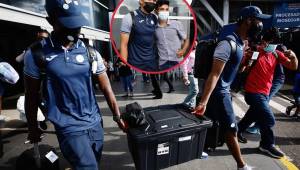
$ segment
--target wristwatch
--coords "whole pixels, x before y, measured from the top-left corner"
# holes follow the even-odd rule
[[[113,115],[113,121],[116,121],[114,122],[119,123],[121,119],[120,115]]]

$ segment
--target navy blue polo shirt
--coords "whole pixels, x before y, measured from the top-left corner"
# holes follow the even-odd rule
[[[237,44],[236,53],[231,56],[231,47],[228,41],[226,40],[221,40],[217,47],[216,48],[214,54],[214,59],[220,60],[226,63],[226,64],[215,88],[215,92],[220,93],[230,93],[230,86],[235,78],[237,73],[239,69],[240,64],[243,57],[243,50],[244,44],[241,38],[236,35],[235,33],[232,33],[226,37],[230,38]]]
[[[157,22],[157,18],[153,13],[147,14],[143,13],[140,8],[134,11],[135,16],[133,21],[130,13],[126,15],[123,19],[120,31],[123,33],[127,33],[132,35],[128,43],[128,63],[140,69],[147,71],[154,71],[158,70],[158,60],[157,51],[155,43],[155,31]],[[132,22],[136,23],[134,27],[132,27]]]
[[[43,48],[43,52],[46,58],[46,95],[46,101],[48,108],[47,118],[55,125],[56,130],[60,133],[69,133],[88,129],[94,126],[101,121],[100,110],[98,106],[93,88],[91,77],[92,71],[91,73],[90,64],[87,55],[87,50],[83,42],[79,40],[72,48],[67,49],[55,42],[55,41],[50,37],[41,41]],[[35,63],[30,50],[28,50],[24,57],[24,74],[38,80],[40,77],[40,69]],[[98,66],[96,74],[103,74],[106,70],[103,61],[99,53],[97,51],[97,58]]]

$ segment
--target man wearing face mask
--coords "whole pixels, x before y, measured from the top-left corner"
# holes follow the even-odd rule
[[[152,12],[155,8],[156,0],[139,0],[140,7],[132,13],[126,14],[122,21],[122,24],[120,29],[121,33],[120,34],[120,53],[122,58],[131,65],[135,67],[144,71],[158,71],[158,64],[157,59],[155,53],[156,49],[155,48],[155,42],[154,35],[156,27],[157,22],[157,18]]]
[[[227,37],[231,41],[221,39],[216,48],[214,54],[212,69],[206,81],[200,101],[193,113],[197,115],[202,115],[205,113],[207,105],[207,111],[214,119],[219,121],[221,133],[224,134],[226,143],[237,164],[238,170],[250,170],[252,168],[246,164],[242,157],[237,139],[237,123],[233,109],[230,91],[230,87],[236,75],[243,56],[243,48],[244,44],[243,41],[251,37],[255,38],[260,32],[262,28],[262,24],[261,20],[270,18],[271,16],[263,14],[259,8],[255,6],[249,6],[243,8],[240,12],[236,29]],[[236,52],[232,54],[233,44],[236,48]]]
[[[53,27],[53,31],[49,37],[44,39],[37,44],[31,47],[26,53],[24,59],[25,103],[25,110],[28,123],[28,139],[31,143],[35,143],[39,142],[42,131],[38,128],[36,119],[40,95],[39,93],[40,89],[42,73],[46,73],[46,78],[43,80],[46,85],[43,93],[47,106],[46,116],[54,125],[61,151],[65,157],[75,170],[85,169],[98,170],[98,162],[100,161],[103,145],[103,131],[101,113],[97,103],[93,88],[91,76],[97,77],[101,89],[113,114],[113,119],[118,124],[121,129],[125,130],[124,122],[120,118],[120,112],[113,92],[106,74],[106,70],[101,57],[99,53],[94,50],[95,57],[90,64],[90,58],[87,48],[82,41],[78,39],[81,27],[89,24],[81,12],[84,7],[79,1],[65,0],[46,0],[45,8],[48,14],[47,20]],[[38,60],[36,57],[38,53],[44,60]]]
[[[281,64],[285,67],[292,70],[296,70],[298,67],[298,61],[296,56],[294,52],[290,50],[287,50],[283,53],[278,50],[276,50],[277,44],[274,44],[278,36],[278,31],[276,28],[272,28],[264,33],[262,43],[258,48],[259,55],[257,60],[253,66],[252,65],[248,76],[247,77],[245,85],[245,100],[250,106],[247,112],[238,125],[239,132],[238,133],[239,141],[245,143],[248,141],[242,136],[242,132],[254,122],[260,127],[261,139],[260,143],[259,150],[270,155],[275,158],[282,158],[284,155],[275,145],[274,133],[272,129],[275,124],[275,119],[272,110],[269,105],[270,96],[269,95],[272,84],[273,77],[275,69],[278,64]]]
[[[163,71],[168,69],[178,64],[181,60],[187,49],[189,45],[189,41],[181,23],[181,22],[173,20],[168,20],[169,14],[169,0],[159,0],[156,4],[156,12],[158,16],[158,22],[157,27],[155,33],[156,44],[158,51],[158,58],[159,70]],[[164,81],[166,81],[169,87],[169,91],[166,93],[170,93],[175,91],[171,81],[168,76],[168,73],[164,73],[162,76]],[[162,98],[162,93],[158,84],[152,83],[154,84],[154,95],[155,95],[154,99],[158,99]],[[182,45],[182,40],[184,42]],[[152,81],[153,82],[153,78]]]
[[[182,58],[189,46],[189,42],[186,34],[181,23],[181,22],[174,20],[169,20],[169,1],[167,0],[159,0],[156,4],[156,11],[158,15],[158,20],[159,20],[157,28],[155,33],[157,48],[158,48],[159,64],[159,69],[162,71],[172,67],[173,66],[177,65],[182,59]]]

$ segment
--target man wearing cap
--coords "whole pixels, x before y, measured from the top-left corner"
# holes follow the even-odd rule
[[[237,168],[240,170],[250,170],[252,168],[246,164],[242,157],[237,138],[237,123],[233,109],[232,104],[230,90],[230,86],[236,75],[243,56],[243,48],[244,44],[243,41],[248,39],[253,38],[261,32],[262,28],[262,24],[261,20],[270,18],[271,16],[263,14],[259,8],[255,6],[247,6],[240,11],[236,30],[226,37],[235,43],[233,43],[231,43],[227,40],[220,41],[215,50],[212,69],[207,80],[206,80],[202,96],[200,102],[193,113],[197,115],[203,115],[206,110],[207,105],[207,113],[213,114],[216,120],[220,121],[220,128],[223,132],[225,136],[225,141],[229,149],[237,163]],[[236,48],[236,52],[231,55],[232,45],[233,44]]]
[[[83,17],[81,11],[83,7],[80,1],[64,0],[46,0],[45,8],[48,14],[47,20],[53,27],[53,31],[49,37],[40,41],[40,51],[43,55],[44,61],[43,68],[38,63],[32,48],[26,52],[24,59],[25,99],[25,111],[27,115],[29,133],[27,138],[33,143],[39,142],[42,131],[38,128],[36,118],[39,101],[39,91],[41,83],[41,72],[43,69],[47,77],[43,80],[46,85],[43,95],[45,97],[47,105],[47,117],[54,125],[61,150],[65,158],[70,162],[74,169],[79,170],[84,169],[97,170],[102,151],[103,143],[103,133],[101,113],[96,100],[95,93],[93,89],[91,76],[96,76],[99,81],[100,88],[102,91],[113,114],[113,118],[121,129],[125,129],[124,123],[120,118],[120,112],[115,98],[105,71],[106,71],[100,54],[96,51],[96,58],[91,65],[87,48],[79,38],[80,28],[85,25],[88,25],[88,21]]]

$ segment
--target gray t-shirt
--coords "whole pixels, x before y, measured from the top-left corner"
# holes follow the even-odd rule
[[[224,40],[219,42],[216,48],[213,57],[214,55],[214,59],[220,60],[226,63],[229,59],[231,54],[231,47],[230,43],[226,40]],[[231,35],[227,36],[232,39],[234,41],[236,41],[236,38],[233,36]]]
[[[180,21],[173,20],[169,20],[167,25],[166,27],[162,27],[159,25],[157,26],[155,34],[156,38],[156,42],[158,50],[159,60],[159,65],[163,65],[165,62],[170,61],[178,61],[178,62],[182,60],[182,58],[177,57],[177,56],[176,52],[181,49],[182,44],[182,40],[186,39],[187,37],[186,33],[184,30],[183,26]]]
[[[122,21],[121,27],[120,30],[122,33],[129,33],[131,32],[132,24],[132,18],[130,13],[129,13],[125,15]],[[135,16],[136,15],[136,11],[134,11]]]

